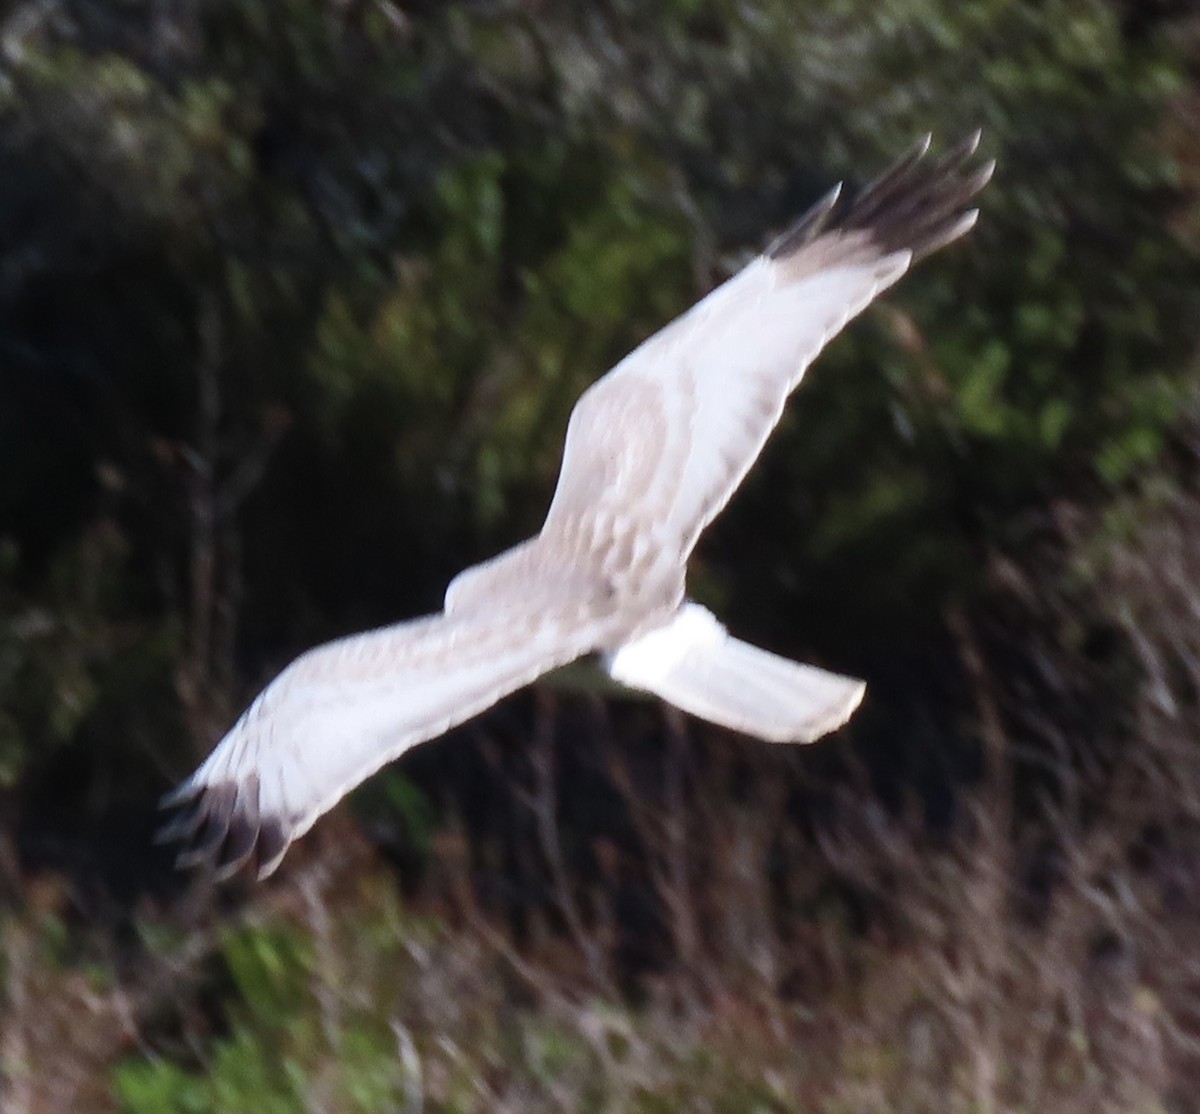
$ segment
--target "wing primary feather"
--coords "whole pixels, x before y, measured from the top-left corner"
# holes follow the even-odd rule
[[[991,178],[996,165],[994,160],[986,164],[964,184],[964,189],[946,206],[938,220],[924,222],[920,231],[915,234],[911,246],[914,262],[924,258],[963,235],[975,225],[980,211],[976,207],[962,212],[962,205],[981,190]]]
[[[216,879],[221,882],[236,873],[252,855],[260,834],[260,790],[258,774],[250,773],[238,787],[237,799],[229,820],[226,837],[218,853]]]
[[[176,866],[185,869],[202,863],[215,861],[228,834],[238,794],[238,787],[235,782],[227,781],[212,786],[205,794],[197,810],[202,819],[202,827],[195,842],[180,853],[176,860]]]
[[[189,841],[198,832],[204,821],[205,815],[203,809],[193,807],[184,810],[160,827],[153,837],[156,844],[164,844],[179,841]]]
[[[887,209],[865,216],[854,210],[848,217],[847,224],[870,229],[878,237],[886,236],[885,223],[900,226],[908,225],[913,228],[940,223],[950,214],[960,211],[963,204],[987,183],[995,169],[994,160],[985,164],[966,177],[945,174],[939,169],[932,169],[930,179],[902,198],[892,200]]]
[[[914,261],[923,258],[960,235],[970,227],[960,228],[964,214],[963,205],[987,184],[995,169],[995,161],[990,161],[967,178],[929,196],[925,199],[912,202],[902,211],[898,209],[888,218],[897,226],[906,225],[903,232],[896,235],[897,243],[902,238],[907,248],[912,251]]]
[[[836,206],[844,184],[839,182],[797,220],[784,232],[774,240],[764,253],[769,258],[777,258],[789,255],[803,245],[811,241],[823,230]]]
[[[951,148],[941,159],[928,158],[931,138],[927,135],[845,206],[839,206],[839,191],[831,191],[767,248],[765,256],[774,261],[798,260],[792,279],[808,275],[814,267],[824,268],[909,252],[912,262],[924,257],[966,232],[974,221],[964,215],[964,206],[990,181],[996,166],[994,159],[974,169],[968,169],[982,137],[978,129]]]
[[[259,830],[257,843],[258,859],[257,879],[261,881],[273,874],[278,867],[292,841],[287,828],[279,816],[272,816],[264,819]]]
[[[176,808],[196,798],[201,792],[201,787],[194,777],[189,777],[174,789],[160,797],[158,804],[158,809],[165,810]]]
[[[914,261],[925,257],[963,236],[973,228],[978,221],[979,209],[969,209],[955,223],[944,226],[921,242],[913,251]]]
[[[948,229],[958,225],[964,207],[989,181],[996,167],[992,160],[970,173],[965,170],[979,143],[979,133],[973,133],[938,161],[919,158],[883,187],[869,187],[850,207],[840,227],[866,232],[884,254],[909,248],[917,259],[945,242]]]
[[[909,189],[911,182],[922,174],[926,166],[925,160],[932,143],[932,133],[926,133],[910,150],[876,178],[860,190],[853,202],[852,210],[867,214],[875,207],[885,206],[893,197]]]
[[[978,128],[962,139],[943,156],[939,164],[941,172],[949,172],[966,163],[977,151],[982,137],[982,129]]]

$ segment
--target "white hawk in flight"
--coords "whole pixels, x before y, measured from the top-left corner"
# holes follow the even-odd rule
[[[726,504],[758,456],[808,365],[837,333],[919,258],[965,234],[978,218],[968,203],[990,178],[995,163],[976,164],[977,132],[940,159],[928,157],[928,137],[845,207],[836,187],[749,265],[631,353],[582,395],[570,418],[558,485],[540,534],[458,575],[449,586],[441,613],[341,639],[308,651],[289,665],[254,701],[203,764],[163,803],[189,806],[161,835],[189,841],[180,865],[212,860],[228,874],[254,855],[261,878],[275,870],[289,845],[351,789],[412,746],[440,735],[549,671],[593,652],[613,678],[718,725],[775,742],[807,743],[843,724],[863,699],[864,682],[791,661],[732,638],[710,612],[685,598],[685,567],[700,534]]]

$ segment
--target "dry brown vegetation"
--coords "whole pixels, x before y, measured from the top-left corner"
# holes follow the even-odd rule
[[[949,825],[932,831],[918,806],[891,808],[862,779],[843,781],[820,823],[806,823],[787,804],[802,775],[793,756],[701,732],[674,712],[664,712],[661,777],[631,776],[634,746],[608,746],[608,776],[629,817],[628,846],[599,843],[588,882],[566,858],[555,767],[566,739],[556,717],[573,698],[539,693],[525,785],[513,794],[530,819],[519,875],[538,885],[544,901],[521,918],[521,933],[480,880],[493,849],[477,846],[461,821],[442,824],[413,896],[400,900],[391,873],[346,817],[336,818],[299,850],[278,884],[236,895],[234,921],[224,925],[206,885],[139,911],[139,938],[106,955],[69,956],[72,894],[52,878],[22,881],[28,915],[5,930],[6,1007],[0,1034],[6,1113],[154,1108],[156,1091],[189,1109],[249,1109],[256,1087],[274,1083],[281,1110],[641,1110],[1189,1112],[1200,1073],[1200,781],[1197,595],[1200,500],[1177,493],[1127,506],[1104,570],[1089,570],[1089,598],[1120,600],[1114,619],[1136,652],[1140,676],[1129,735],[1108,746],[1043,718],[1035,738],[1027,729],[1031,714],[965,618],[952,618],[988,761]],[[637,975],[630,982],[630,910],[616,908],[631,887],[652,906]],[[1052,767],[1035,799],[1014,802],[1012,765],[1035,760]],[[1039,600],[1044,630],[1069,621],[1072,602]],[[606,704],[583,701],[597,732],[614,732]],[[232,1002],[214,1010],[210,988],[233,981]],[[699,748],[705,752],[706,778],[694,777]]]

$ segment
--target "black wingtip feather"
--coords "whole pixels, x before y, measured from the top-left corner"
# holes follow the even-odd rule
[[[217,881],[223,881],[236,873],[253,857],[260,865],[259,876],[264,877],[276,868],[290,842],[286,826],[279,817],[260,815],[260,788],[257,775],[251,774],[242,782],[227,781],[200,788],[178,799],[185,803],[194,802],[158,832],[154,840],[159,843],[181,841],[185,845],[175,860],[177,868],[186,869],[201,866],[211,869]]]
[[[217,880],[221,882],[236,873],[252,856],[261,831],[259,808],[259,784],[257,775],[250,774],[239,788],[237,806],[230,817],[225,838],[219,852],[216,873]]]
[[[203,812],[195,808],[184,810],[158,829],[153,837],[153,842],[157,845],[190,840],[199,830],[205,819]]]
[[[767,248],[765,254],[770,258],[777,258],[789,255],[792,251],[815,238],[827,225],[830,216],[837,204],[844,184],[839,182],[798,219]]]
[[[192,837],[176,859],[176,867],[184,869],[207,862],[215,862],[226,837],[238,794],[236,782],[221,782],[207,789],[195,807],[194,828]]]
[[[964,219],[971,199],[988,183],[995,169],[994,159],[977,167],[973,161],[983,133],[978,129],[953,146],[940,158],[929,158],[931,136],[924,137],[861,192],[848,206],[836,206],[836,195],[828,195],[771,245],[766,254],[771,259],[787,258],[826,232],[865,232],[883,255],[910,250],[915,261],[963,234],[972,223]]]
[[[200,787],[189,778],[174,789],[160,797],[157,806],[160,810],[167,810],[176,808],[196,798],[200,792]]]
[[[275,872],[291,842],[291,837],[279,817],[272,817],[262,823],[257,844],[258,858],[258,879],[263,880]]]

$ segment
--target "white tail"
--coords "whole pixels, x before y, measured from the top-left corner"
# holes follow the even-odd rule
[[[603,665],[614,679],[630,687],[647,691],[707,721],[773,742],[809,743],[844,724],[858,706],[865,691],[865,682],[795,662],[733,638],[709,611],[693,603],[685,603],[667,624],[637,638],[606,657]]]

